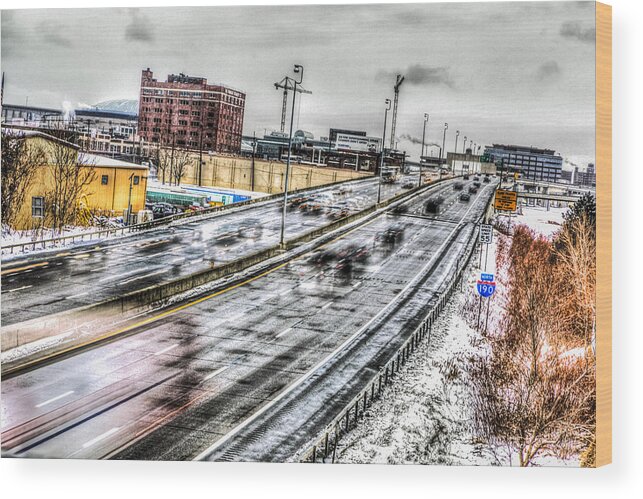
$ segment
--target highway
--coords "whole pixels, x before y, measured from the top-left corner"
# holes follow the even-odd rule
[[[278,243],[280,233],[281,201],[275,200],[228,211],[201,219],[180,221],[148,231],[118,239],[106,240],[77,248],[60,250],[40,256],[31,256],[3,261],[2,272],[2,326],[9,325],[92,304],[161,283],[224,263]],[[377,197],[377,179],[346,184],[347,194],[331,197],[329,204],[346,206],[351,213],[374,204]],[[297,209],[288,210],[286,238],[291,238],[331,222],[328,216],[304,213]],[[404,179],[396,184],[382,184],[382,199],[387,199],[403,191]],[[329,186],[310,191],[314,193],[330,193],[338,190],[340,186]],[[245,230],[239,231],[244,222],[252,221]]]
[[[2,448],[4,455],[59,458],[192,459],[198,456],[218,460],[286,460],[319,431],[345,399],[350,399],[362,380],[383,364],[426,309],[462,253],[465,244],[475,235],[475,225],[496,185],[485,184],[469,203],[458,201],[458,193],[447,182],[408,202],[409,210],[405,215],[384,214],[340,237],[312,255],[303,256],[236,287],[180,305],[174,312],[159,314],[158,320],[135,326],[128,335],[43,366],[3,380],[1,404]],[[436,216],[424,216],[423,204],[438,191],[444,196],[443,212]],[[250,422],[263,409],[264,415]],[[211,447],[227,439],[220,448]]]

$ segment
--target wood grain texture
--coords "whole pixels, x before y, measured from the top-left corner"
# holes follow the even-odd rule
[[[596,408],[597,413],[596,442],[596,467],[610,463],[612,459],[612,296],[612,240],[611,236],[612,202],[612,20],[612,8],[608,5],[596,3],[596,118],[597,226],[597,289],[596,304],[597,399]]]

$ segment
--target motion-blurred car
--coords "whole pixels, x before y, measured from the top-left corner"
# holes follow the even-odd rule
[[[468,190],[469,194],[476,194],[478,191],[478,187],[474,186],[476,185],[471,185]]]
[[[469,202],[470,198],[470,194],[464,192],[460,194],[459,199],[461,201],[465,202]]]
[[[467,174],[463,175],[463,180],[469,180],[469,176],[470,175]]]
[[[386,243],[395,243],[403,238],[404,232],[404,225],[397,223],[393,224],[383,231],[376,235],[376,241],[380,241]]]
[[[454,190],[458,191],[459,190],[463,190],[464,186],[462,182],[456,182],[454,185]]]
[[[490,177],[487,175],[485,175],[484,179],[483,177],[483,182],[485,183],[489,183],[490,181]]]
[[[411,181],[406,181],[402,186],[402,188],[407,189],[411,189],[415,187],[415,182]]]
[[[262,225],[260,220],[256,218],[249,218],[241,221],[238,228],[238,235],[245,238],[250,238],[259,237],[262,232]]]
[[[444,200],[441,196],[437,196],[428,200],[425,205],[424,209],[425,213],[437,214],[440,210],[440,206],[442,205]]]
[[[331,250],[321,250],[315,252],[309,257],[308,262],[313,265],[319,266],[327,264],[335,260],[338,256]]]

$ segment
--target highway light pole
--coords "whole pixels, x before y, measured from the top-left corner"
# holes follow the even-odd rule
[[[456,130],[455,142],[454,151],[454,155],[458,155],[457,154],[457,148],[458,138],[460,133],[459,130]],[[454,168],[454,174],[455,172],[455,166]],[[454,162],[455,160],[455,156],[454,157]]]
[[[297,85],[302,83],[304,67],[295,63],[293,72],[300,75],[299,81],[293,79],[294,86],[293,91],[293,99],[292,106],[290,127],[288,145],[288,151],[286,168],[284,186],[284,197],[282,214],[281,225],[280,245],[283,249],[285,246],[285,224],[287,205],[290,168],[292,144],[292,138],[295,106],[297,91]]]
[[[442,146],[440,150],[439,165],[440,176],[439,177],[441,180],[442,170],[442,157],[445,146],[446,132],[448,128],[448,123],[445,122],[444,126],[443,135],[443,139]]]
[[[380,160],[379,176],[378,189],[377,203],[379,204],[381,200],[381,192],[382,176],[384,161],[384,157],[385,153],[384,144],[386,133],[387,116],[388,112],[391,108],[391,99],[385,99],[385,103],[387,107],[385,108],[384,125],[383,133],[382,138],[382,146]]]
[[[422,140],[422,145],[419,166],[419,177],[418,186],[419,188],[422,184],[422,157],[424,156],[425,142],[425,136],[427,123],[429,119],[429,115],[428,113],[424,113],[424,120]]]

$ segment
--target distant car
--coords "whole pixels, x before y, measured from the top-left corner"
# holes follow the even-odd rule
[[[484,177],[483,180],[484,183],[488,183],[490,182],[490,178],[488,175]]]
[[[440,196],[438,196],[428,200],[425,205],[424,209],[425,213],[429,213],[436,214],[440,212],[440,207],[443,203],[444,199]]]
[[[260,220],[256,218],[249,218],[241,221],[238,228],[238,232],[239,236],[247,238],[257,237],[261,235],[262,231],[262,225]]]
[[[473,180],[476,182],[478,182],[480,180],[478,176],[474,176]]]
[[[411,189],[415,187],[415,182],[411,181],[406,181],[402,186],[402,188],[407,189]]]
[[[467,174],[463,175],[463,180],[469,180],[469,176],[470,175]]]
[[[168,203],[156,203],[152,205],[153,220],[155,220],[166,217],[174,215],[182,212],[180,209]]]
[[[479,181],[474,181],[473,184],[474,187],[479,188],[480,188],[481,184]]]
[[[459,199],[460,201],[467,202],[470,200],[470,194],[464,192],[460,194]]]
[[[314,253],[309,257],[308,262],[314,265],[320,266],[328,263],[336,259],[337,255],[333,251],[329,250],[322,250]]]
[[[476,185],[471,185],[468,190],[469,194],[476,194],[478,191],[478,187],[474,186]]]
[[[404,214],[408,212],[408,205],[404,204],[399,204],[391,209],[391,212],[395,214]]]
[[[454,190],[458,191],[459,190],[463,190],[464,186],[462,182],[456,182],[454,185]]]
[[[377,235],[376,239],[386,243],[394,243],[402,239],[404,234],[404,226],[401,224],[393,224],[385,230]]]

